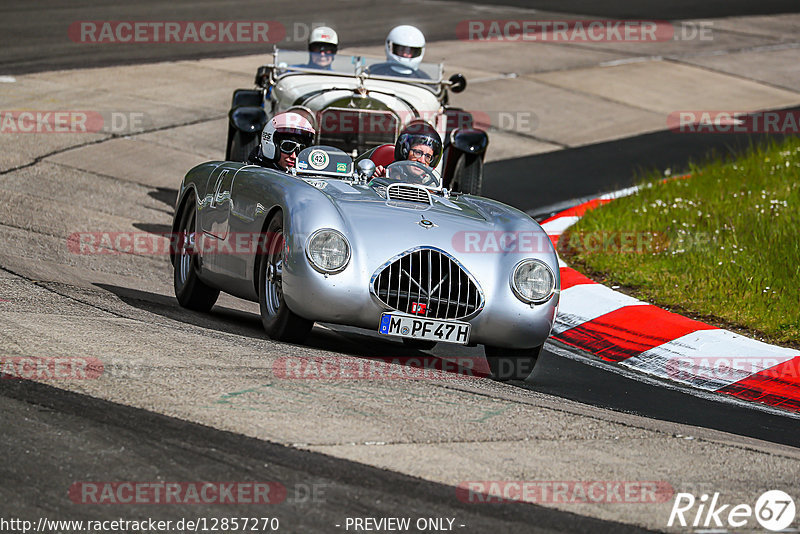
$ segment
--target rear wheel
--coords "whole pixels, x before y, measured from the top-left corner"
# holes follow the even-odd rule
[[[183,211],[177,237],[178,246],[174,266],[174,290],[179,304],[183,307],[198,311],[207,312],[213,307],[221,291],[208,286],[200,280],[196,272],[197,256],[196,251],[195,210],[190,201]]]
[[[283,269],[285,258],[285,251],[283,229],[283,216],[281,212],[277,212],[270,221],[267,228],[265,253],[259,257],[259,300],[262,323],[269,337],[275,340],[300,342],[309,334],[314,323],[295,314],[288,307],[284,299],[283,288]]]
[[[533,371],[542,347],[541,346],[529,349],[510,349],[486,345],[484,349],[487,361],[493,378],[503,381],[508,380],[525,380]]]
[[[243,162],[246,161],[252,151],[258,143],[260,138],[258,133],[252,134],[243,132],[239,130],[235,130],[231,139],[231,143],[229,149],[229,161]]]
[[[467,194],[480,195],[482,190],[483,168],[483,161],[479,155],[462,154],[456,164],[453,174],[453,178],[451,182],[450,189]]]

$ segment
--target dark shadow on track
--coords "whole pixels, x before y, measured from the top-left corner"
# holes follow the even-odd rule
[[[800,421],[795,418],[776,415],[738,405],[700,398],[684,392],[657,386],[631,379],[607,370],[553,354],[545,348],[541,354],[533,375],[523,387],[539,392],[554,395],[584,403],[625,413],[630,413],[656,419],[712,429],[800,448]]]
[[[757,2],[750,0],[668,0],[606,0],[602,1],[592,0],[487,0],[484,4],[503,6],[513,6],[548,11],[626,19],[687,19],[728,17],[754,15],[767,15],[800,12],[800,6],[796,0],[762,0]]]
[[[0,434],[0,444],[6,458],[14,458],[14,470],[6,469],[0,493],[0,513],[33,520],[43,515],[98,520],[145,517],[175,520],[185,517],[279,517],[282,532],[331,532],[340,530],[346,517],[449,517],[466,526],[458,532],[645,532],[640,528],[580,516],[530,504],[478,504],[459,501],[455,488],[313,452],[304,451],[204,426],[24,380],[0,380],[0,413],[17,422]],[[71,500],[67,490],[80,481],[141,481],[163,482],[212,481],[277,482],[287,488],[286,500],[273,504],[176,504],[154,507],[148,504],[90,505]],[[320,491],[308,494],[314,486]]]
[[[482,369],[483,351],[476,348],[467,353],[435,355],[408,347],[398,340],[388,338],[359,328],[317,324],[301,347],[318,349],[366,359],[373,359],[419,369],[430,368],[451,371],[464,376],[486,376],[485,372],[472,369]],[[199,313],[180,307],[175,298],[141,290],[97,283],[96,287],[111,292],[129,306],[173,320],[207,329],[250,338],[268,340],[258,314],[216,305],[209,313]],[[288,347],[294,344],[285,343]]]
[[[573,199],[593,196],[637,184],[645,171],[670,169],[675,176],[686,171],[690,161],[699,163],[715,154],[722,156],[739,154],[758,142],[784,139],[779,135],[675,133],[671,131],[661,131],[623,139],[553,152],[488,163],[485,168],[484,195],[516,207],[524,211],[532,211]]]

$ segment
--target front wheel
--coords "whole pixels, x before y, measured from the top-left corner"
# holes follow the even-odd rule
[[[525,380],[533,371],[539,356],[542,346],[529,349],[509,349],[486,345],[484,348],[486,358],[493,378],[503,381],[510,380]]]
[[[208,286],[200,280],[196,272],[196,265],[197,255],[196,248],[195,209],[191,202],[183,210],[177,236],[178,244],[177,256],[174,262],[174,290],[178,301],[181,306],[192,310],[206,312],[210,310],[218,299],[220,291]]]
[[[450,185],[450,189],[467,194],[476,195],[481,195],[482,190],[483,168],[483,161],[479,155],[462,154],[457,162],[453,172],[453,178]]]
[[[267,228],[265,253],[259,257],[259,303],[263,327],[272,340],[301,342],[308,335],[314,323],[295,314],[288,307],[284,299],[282,279],[285,257],[284,235],[282,229],[283,217],[281,212],[277,212],[270,221]]]

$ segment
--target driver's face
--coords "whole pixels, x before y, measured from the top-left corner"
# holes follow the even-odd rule
[[[409,151],[408,160],[424,164],[430,168],[433,156],[433,152],[432,148],[426,145],[413,145]]]
[[[278,161],[278,164],[284,171],[291,167],[296,167],[296,152],[288,154],[281,152],[280,157]]]
[[[323,51],[319,52],[314,52],[310,53],[311,61],[316,65],[320,67],[327,67],[331,65],[333,61],[335,56],[335,52],[329,51]]]

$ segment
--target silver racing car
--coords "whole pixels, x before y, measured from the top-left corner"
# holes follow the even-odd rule
[[[361,160],[356,169],[350,156],[336,147],[312,146],[299,153],[295,174],[239,163],[214,161],[192,168],[181,183],[173,226],[176,244],[172,251],[175,293],[181,306],[200,311],[210,311],[221,291],[259,303],[264,328],[272,339],[302,341],[316,321],[360,327],[401,339],[411,347],[425,351],[438,342],[483,346],[493,375],[501,379],[524,379],[529,375],[556,317],[560,290],[558,260],[550,239],[533,219],[518,210],[484,197],[455,194],[443,188],[439,174],[418,163],[402,160],[388,166],[385,177],[373,178],[374,162]]]

